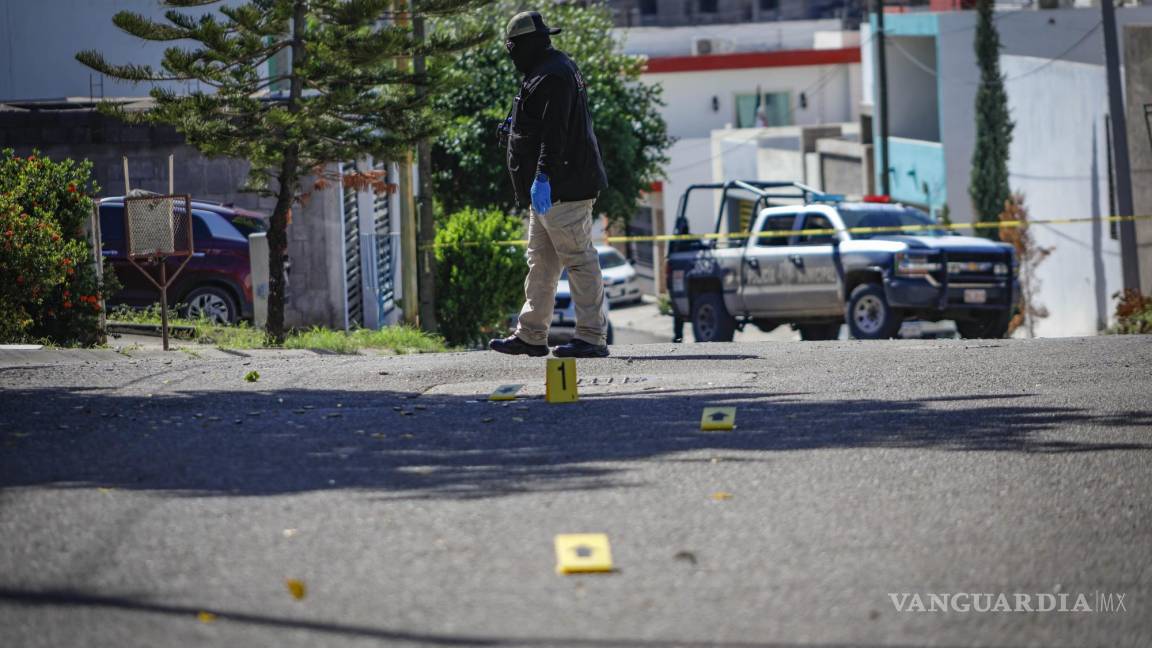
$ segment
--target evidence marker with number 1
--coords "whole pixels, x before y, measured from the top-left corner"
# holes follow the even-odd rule
[[[575,359],[569,358],[563,358],[557,359],[553,358],[547,360],[546,371],[546,401],[550,403],[564,403],[578,401],[576,369]]]

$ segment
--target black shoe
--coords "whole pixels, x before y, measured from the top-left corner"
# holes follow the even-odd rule
[[[566,344],[555,347],[552,352],[555,357],[588,358],[597,358],[608,357],[610,354],[607,345],[595,345],[579,339],[574,339]]]
[[[525,342],[516,336],[513,335],[503,339],[492,339],[489,343],[489,349],[502,353],[512,355],[527,355],[533,357],[539,357],[546,356],[550,349],[545,345],[533,345]]]

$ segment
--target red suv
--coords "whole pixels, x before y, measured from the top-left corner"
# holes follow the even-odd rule
[[[267,217],[261,214],[218,203],[192,200],[194,254],[169,288],[169,303],[177,305],[183,315],[193,318],[205,317],[217,322],[229,324],[252,317],[253,305],[248,234],[267,231]],[[125,256],[125,222],[122,196],[101,199],[99,206],[104,257],[109,259],[122,286],[122,290],[108,299],[110,305],[122,304],[137,307],[146,307],[159,302],[158,290]],[[169,278],[182,262],[183,258],[171,258],[166,261]],[[160,276],[156,265],[143,265],[155,277]]]

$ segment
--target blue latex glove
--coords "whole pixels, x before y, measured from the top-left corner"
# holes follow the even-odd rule
[[[539,214],[544,215],[552,207],[551,190],[547,174],[538,174],[531,187],[530,192],[533,209]]]

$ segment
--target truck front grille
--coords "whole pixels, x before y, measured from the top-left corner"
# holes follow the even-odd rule
[[[1006,263],[1007,259],[1003,255],[995,254],[965,254],[956,256],[947,255],[947,272],[950,281],[994,281],[1006,278],[1004,275],[995,275],[994,268],[997,263]]]

